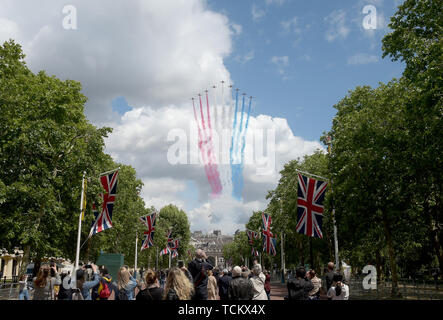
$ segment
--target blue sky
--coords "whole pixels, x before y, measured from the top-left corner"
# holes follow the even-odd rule
[[[295,135],[311,140],[318,140],[323,131],[329,130],[335,110],[332,106],[346,95],[348,91],[360,85],[377,86],[379,81],[386,82],[401,75],[403,67],[401,63],[391,62],[388,58],[382,59],[381,40],[390,29],[378,26],[376,30],[366,31],[362,26],[364,15],[361,11],[365,5],[374,4],[377,10],[379,24],[387,25],[396,8],[397,2],[393,0],[377,1],[297,1],[293,0],[279,1],[260,1],[210,0],[208,4],[212,10],[224,13],[232,22],[241,26],[241,32],[233,37],[233,53],[224,61],[236,86],[255,97],[255,108],[254,113],[286,118]],[[338,36],[330,42],[325,36],[341,21],[347,36]],[[282,67],[282,74],[278,70],[278,66],[271,61],[273,57],[287,57],[287,65]],[[336,22],[333,18],[334,12],[342,18]],[[366,59],[356,59],[349,61],[355,54]],[[263,16],[253,19],[253,8],[257,14]],[[285,64],[284,58],[280,63]]]

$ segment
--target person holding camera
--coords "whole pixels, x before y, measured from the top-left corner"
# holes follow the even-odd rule
[[[206,255],[204,251],[200,249],[196,249],[196,255],[195,259],[188,263],[188,269],[192,276],[195,290],[194,300],[207,300],[208,296],[207,286],[208,282],[208,279],[206,271],[214,269],[212,265],[206,261]]]
[[[77,284],[77,288],[80,292],[83,299],[84,300],[92,300],[91,297],[90,290],[99,283],[100,278],[98,273],[97,271],[97,267],[95,264],[92,264],[84,266],[85,271],[82,269],[77,270],[76,275]],[[93,279],[90,281],[86,281],[86,274],[85,270],[88,269],[92,269],[93,273]]]
[[[306,277],[306,271],[304,267],[300,267],[296,269],[295,278],[290,279],[287,284],[288,294],[288,300],[309,300],[309,292],[313,290],[314,286],[311,281],[311,280]]]
[[[327,293],[327,297],[332,300],[348,300],[349,298],[349,288],[346,284],[342,282],[342,275],[338,273],[335,273],[333,277],[333,281],[331,286]]]
[[[34,293],[33,300],[55,300],[54,286],[61,284],[61,280],[60,276],[57,272],[55,265],[51,266],[45,264],[40,267],[36,277],[33,278],[34,289]]]

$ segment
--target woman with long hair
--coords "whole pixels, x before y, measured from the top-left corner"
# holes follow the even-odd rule
[[[149,268],[146,273],[145,279],[146,283],[146,288],[140,291],[139,292],[136,297],[136,300],[162,300],[163,293],[163,289],[161,288],[157,277],[157,273],[153,271]]]
[[[120,268],[118,272],[117,291],[115,295],[115,300],[134,300],[134,290],[135,288],[138,284],[135,278],[131,276],[131,275],[127,267],[124,266]]]
[[[81,269],[77,270],[76,275],[77,283],[77,287],[80,291],[84,300],[92,300],[90,291],[94,287],[99,284],[100,278],[100,277],[97,271],[97,267],[95,264],[91,264],[91,266],[93,273],[93,279],[90,281],[86,281],[85,275],[85,271]]]
[[[27,276],[26,274],[22,274],[19,279],[19,300],[29,300],[29,296],[27,280]]]
[[[33,280],[34,286],[34,293],[33,300],[54,300],[55,295],[54,294],[54,285],[60,285],[61,283],[60,275],[58,273],[55,266],[50,267],[48,264],[45,264],[40,267],[36,277],[35,276]],[[54,277],[51,277],[51,268],[53,271]]]
[[[194,286],[189,280],[183,271],[176,267],[174,267],[169,271],[167,279],[165,285],[164,295],[163,300],[190,300],[194,293]]]
[[[207,287],[208,293],[208,300],[217,300],[218,292],[218,288],[217,281],[213,274],[213,272],[212,270],[208,270],[207,272],[208,276],[208,283]]]

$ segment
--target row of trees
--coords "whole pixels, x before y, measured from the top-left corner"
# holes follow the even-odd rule
[[[268,193],[269,203],[265,211],[272,216],[274,232],[278,235],[283,232],[286,236],[286,261],[290,264],[304,264],[310,254],[309,238],[295,233],[296,215],[296,168],[329,178],[333,187],[333,194],[330,187],[326,195],[323,225],[324,240],[312,239],[314,268],[333,260],[333,239],[332,206],[335,206],[341,258],[357,270],[370,263],[377,266],[379,276],[389,277],[392,281],[392,295],[398,294],[398,278],[410,276],[438,267],[443,271],[442,228],[442,197],[443,159],[442,150],[443,124],[442,81],[443,69],[443,14],[440,1],[422,0],[406,0],[391,19],[389,27],[393,30],[383,38],[383,57],[389,56],[393,61],[400,60],[406,64],[403,76],[374,88],[367,86],[357,87],[333,107],[337,110],[330,131],[320,138],[325,144],[327,137],[332,137],[332,149],[330,153],[317,152],[301,161],[294,160],[285,165],[277,188]],[[255,211],[245,228],[258,231],[260,223],[260,214]],[[236,238],[237,257],[241,251],[246,256],[247,241],[243,235]],[[278,251],[272,263],[279,263],[280,259]]]
[[[143,183],[137,178],[135,169],[127,165],[116,163],[104,151],[104,139],[113,130],[107,127],[97,128],[88,121],[84,114],[84,105],[87,99],[81,92],[81,83],[70,80],[63,81],[42,71],[36,74],[32,73],[26,65],[20,45],[11,40],[0,45],[0,245],[6,248],[21,247],[25,250],[23,269],[31,259],[37,262],[48,256],[75,258],[82,175],[84,171],[89,178],[87,193],[87,211],[82,232],[82,239],[86,239],[94,218],[91,212],[92,202],[100,204],[101,200],[98,194],[103,191],[98,178],[100,173],[120,167],[117,195],[113,215],[113,228],[93,236],[87,245],[82,248],[81,258],[85,260],[95,260],[101,251],[123,253],[127,264],[134,264],[136,230],[141,241],[144,228],[138,217],[154,212],[154,208],[147,208],[139,196]],[[175,236],[181,239],[180,255],[187,251],[190,235],[189,223],[184,212],[171,205],[160,209],[155,243],[158,248],[166,247],[166,229],[173,228]],[[143,266],[155,260],[155,248],[142,251],[139,265]],[[162,258],[159,265],[165,264]]]

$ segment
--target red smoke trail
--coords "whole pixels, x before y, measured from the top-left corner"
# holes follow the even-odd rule
[[[208,118],[209,136],[209,162],[213,172],[215,176],[216,194],[217,194],[221,193],[222,189],[221,183],[220,180],[220,175],[219,175],[217,163],[214,154],[214,150],[212,138],[213,135],[212,132],[210,113],[208,95],[208,91],[206,91],[207,113]]]
[[[210,179],[210,184],[213,185],[213,194],[219,194],[219,187],[220,183],[219,181],[218,174],[219,173],[214,170],[212,159],[212,144],[208,144],[208,135],[206,131],[206,127],[203,112],[203,108],[202,103],[201,96],[199,93],[199,98],[201,117],[202,124],[203,130],[203,135],[204,141],[203,143],[206,148],[207,161],[209,168],[208,172],[209,170],[210,175],[209,175],[208,179]],[[210,127],[210,122],[209,125]]]
[[[192,98],[194,116],[198,129],[198,137],[199,141],[198,143],[199,149],[202,155],[202,158],[204,165],[205,172],[209,183],[214,194],[216,188],[215,187],[213,183],[213,178],[212,180],[210,169],[207,163],[207,161],[205,153],[203,146],[203,140],[200,126],[198,122],[195,106],[194,102],[194,98]]]

